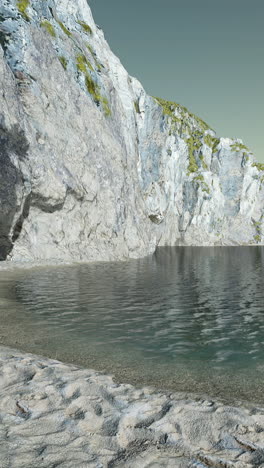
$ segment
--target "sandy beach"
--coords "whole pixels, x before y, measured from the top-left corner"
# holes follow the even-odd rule
[[[89,369],[83,369],[54,360],[20,352],[6,347],[0,347],[0,464],[1,468],[10,468],[97,467],[134,467],[233,467],[244,468],[264,466],[264,408],[258,407],[248,404],[243,407],[227,406],[223,402],[206,399],[193,399],[177,394],[158,393],[150,388],[136,388],[130,385],[115,383],[112,377]]]

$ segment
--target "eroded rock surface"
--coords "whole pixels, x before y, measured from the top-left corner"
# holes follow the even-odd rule
[[[0,468],[51,468],[56,466],[68,468],[101,467],[124,467],[128,468],[161,467],[201,468],[214,467],[223,467],[246,468],[264,466],[264,408],[256,407],[245,408],[228,406],[216,401],[183,399],[176,395],[167,395],[155,392],[149,388],[137,389],[129,385],[119,385],[113,382],[112,378],[92,370],[84,370],[55,361],[1,347],[0,378]]]
[[[181,106],[148,96],[138,81],[130,77],[110,49],[100,29],[95,24],[86,0],[2,0],[0,8],[0,217],[0,259],[28,260],[108,260],[142,256],[153,252],[157,245],[208,245],[255,244],[264,242],[263,189],[263,165],[255,163],[250,152],[241,141],[217,137],[207,124]]]

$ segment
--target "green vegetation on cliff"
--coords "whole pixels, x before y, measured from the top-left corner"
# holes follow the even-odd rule
[[[205,143],[214,150],[215,146],[219,144],[219,140],[209,134],[205,134],[206,131],[212,130],[208,124],[194,114],[189,112],[187,108],[179,104],[156,97],[154,97],[155,101],[162,107],[164,116],[168,116],[170,119],[171,133],[177,133],[184,139],[188,146],[189,156],[188,174],[190,174],[198,171],[197,157],[199,156],[204,169],[208,169],[208,168],[205,162],[201,153],[201,149],[204,143]]]
[[[82,28],[85,32],[91,35],[92,35],[92,30],[90,26],[83,21],[78,21],[78,23]]]
[[[52,24],[47,20],[45,20],[41,22],[40,25],[42,27],[53,37],[56,37],[56,33],[54,28]]]
[[[168,101],[157,97],[153,97],[163,109],[163,114],[170,116],[173,122],[179,122],[189,127],[193,126],[197,126],[200,130],[204,131],[208,130],[212,130],[210,126],[200,118],[193,113],[189,112],[187,108],[179,104],[172,101]]]
[[[137,114],[141,114],[140,113],[139,103],[138,100],[135,100],[134,103],[134,107]]]
[[[202,174],[198,174],[198,175],[194,177],[193,181],[197,182],[201,187],[203,192],[206,192],[208,194],[210,193],[210,189],[207,183],[205,182],[204,177]]]
[[[188,174],[199,171],[198,170],[198,167],[195,156],[195,151],[199,151],[201,147],[201,140],[194,135],[191,135],[186,141],[188,146],[189,152],[189,157]]]
[[[30,18],[26,11],[28,7],[30,4],[30,0],[18,0],[17,3],[17,7],[19,11],[23,17],[26,21],[30,21]]]
[[[68,37],[72,37],[72,34],[61,21],[57,20],[57,22],[62,30]]]
[[[90,44],[86,44],[87,48],[92,56],[95,64],[95,68],[96,67],[98,71],[101,71],[103,67],[103,65],[98,61],[96,53]]]
[[[94,72],[94,69],[91,64],[87,58],[84,54],[78,54],[76,58],[76,66],[78,71],[84,75],[86,89],[92,97],[94,101],[98,106],[101,105],[105,116],[108,117],[111,115],[111,110],[109,106],[109,103],[106,97],[102,96],[100,91],[100,87],[92,77],[90,73],[91,71]]]
[[[243,151],[243,154],[247,154],[251,152],[250,151],[247,146],[241,143],[237,142],[235,142],[235,143],[231,145],[231,149],[236,152]]]
[[[87,69],[87,66],[91,71],[95,71],[94,70],[91,64],[84,54],[79,54],[77,57],[77,66],[78,70],[84,73],[86,73]]]
[[[220,142],[220,139],[215,137],[210,134],[208,134],[204,136],[204,142],[207,146],[211,148],[213,153],[217,151],[217,148]]]
[[[64,69],[65,69],[66,71],[68,62],[67,59],[63,56],[59,56],[59,60]]]
[[[257,168],[259,172],[260,171],[264,171],[264,164],[262,163],[254,162],[252,165],[252,166]]]

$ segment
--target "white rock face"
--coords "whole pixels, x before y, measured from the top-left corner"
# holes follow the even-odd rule
[[[203,122],[179,105],[171,104],[149,97],[136,79],[130,77],[110,49],[101,31],[94,23],[90,9],[85,0],[2,0],[0,8],[0,177],[0,258],[18,260],[111,260],[138,257],[152,253],[158,245],[205,245],[264,244],[264,211],[263,168],[255,163],[251,154],[240,140],[217,139],[214,132]]]

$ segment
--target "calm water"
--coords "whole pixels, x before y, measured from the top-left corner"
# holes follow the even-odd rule
[[[29,351],[38,353],[113,373],[120,380],[138,384],[151,384],[157,387],[183,391],[208,393],[212,396],[247,399],[264,402],[264,247],[237,247],[215,248],[179,247],[174,248],[159,248],[153,257],[121,263],[103,263],[62,267],[46,267],[14,272],[0,271],[0,342]]]

